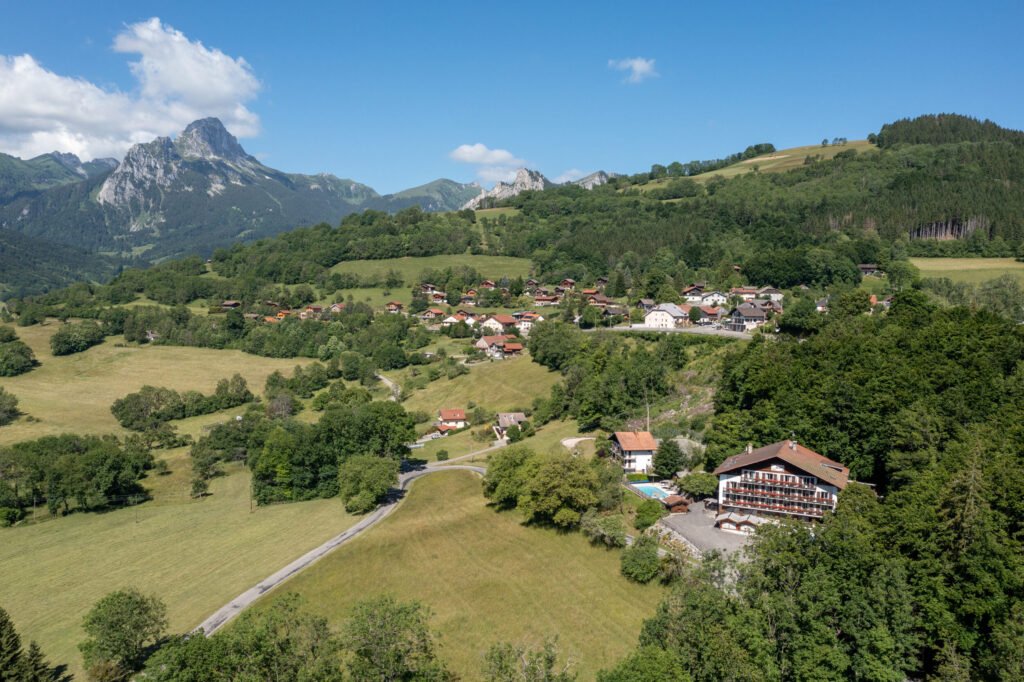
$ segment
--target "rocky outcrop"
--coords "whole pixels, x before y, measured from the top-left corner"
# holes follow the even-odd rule
[[[588,190],[608,183],[611,178],[616,176],[616,174],[610,174],[603,171],[597,171],[570,183]]]
[[[517,171],[514,179],[511,183],[499,182],[490,190],[481,189],[480,194],[464,204],[462,208],[478,209],[482,206],[516,196],[524,191],[533,190],[543,190],[554,185],[544,175],[537,171],[522,168]]]

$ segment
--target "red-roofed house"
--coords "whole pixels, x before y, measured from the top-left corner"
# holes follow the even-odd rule
[[[469,424],[466,417],[465,410],[461,409],[441,409],[439,412],[439,427],[447,427],[457,429],[466,428]]]
[[[395,301],[391,301],[386,304],[386,309],[388,313],[396,314],[401,312],[403,309],[403,304],[399,302]]]
[[[615,432],[609,437],[614,455],[621,461],[623,469],[626,473],[646,473],[650,471],[653,465],[653,457],[658,445],[656,440],[650,432],[643,431],[639,432],[630,431],[626,432]]]
[[[755,449],[750,444],[744,452],[728,457],[713,473],[719,477],[718,500],[720,511],[804,519],[821,519],[827,511],[834,511],[838,493],[849,484],[849,468],[815,452],[793,440],[786,440]]]
[[[514,339],[515,335],[508,335],[503,334],[499,335],[487,335],[483,336],[474,344],[475,348],[485,351],[487,351],[494,345],[510,339]]]

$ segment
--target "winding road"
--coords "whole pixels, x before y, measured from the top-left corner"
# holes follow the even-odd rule
[[[372,527],[388,516],[398,507],[404,492],[412,482],[423,476],[440,471],[461,470],[471,471],[483,475],[486,471],[486,467],[467,465],[451,465],[446,462],[436,462],[423,467],[403,471],[399,476],[399,485],[386,502],[351,527],[308,552],[238,596],[215,612],[194,629],[193,633],[202,633],[209,637],[248,607],[260,597],[339,547]],[[456,458],[463,459],[494,450],[501,446],[492,447]]]

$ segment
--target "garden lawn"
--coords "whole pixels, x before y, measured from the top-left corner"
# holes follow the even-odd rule
[[[994,279],[1006,274],[1014,275],[1024,285],[1024,262],[1019,262],[1012,258],[911,258],[910,260],[919,270],[922,278],[930,277],[934,278],[947,277],[956,282],[975,284]]]
[[[435,417],[438,410],[444,408],[461,408],[469,410],[470,402],[497,412],[530,407],[535,397],[547,397],[551,387],[560,380],[560,375],[532,362],[526,354],[517,358],[497,361],[487,361],[469,366],[469,373],[450,380],[444,377],[429,383],[424,389],[412,392],[403,405],[408,411],[423,410]]]
[[[211,394],[219,380],[238,373],[245,377],[252,393],[262,394],[266,377],[276,369],[289,374],[295,365],[309,363],[308,359],[270,359],[235,351],[172,346],[149,346],[125,345],[122,336],[110,337],[101,344],[78,354],[55,357],[50,352],[49,340],[60,324],[51,320],[46,325],[17,328],[17,333],[33,350],[40,365],[28,373],[3,380],[4,388],[19,398],[19,410],[40,421],[31,421],[23,416],[10,425],[0,428],[0,445],[67,432],[87,434],[125,433],[110,412],[111,403],[147,384],[179,390],[195,390]]]
[[[497,512],[485,504],[478,475],[463,471],[432,474],[415,482],[398,510],[375,528],[316,563],[259,604],[261,608],[277,595],[295,591],[304,597],[306,608],[329,619],[334,629],[342,626],[350,609],[359,600],[388,593],[402,600],[419,600],[433,610],[432,626],[440,633],[440,656],[464,679],[479,679],[483,654],[497,641],[534,642],[558,634],[560,651],[576,662],[582,679],[592,679],[598,669],[608,667],[634,649],[643,619],[652,616],[664,590],[657,585],[641,586],[629,582],[619,575],[619,551],[591,546],[581,534],[524,526],[518,512]]]
[[[83,638],[81,620],[94,603],[110,591],[132,586],[165,600],[172,632],[186,632],[226,602],[306,552],[355,523],[336,499],[277,505],[250,512],[250,476],[241,464],[227,466],[228,475],[211,481],[211,495],[203,500],[189,500],[187,448],[169,454],[172,475],[145,479],[157,499],[135,507],[105,513],[77,514],[28,526],[0,530],[0,603],[11,615],[24,640],[37,640],[52,662],[69,664],[77,679],[84,679],[77,645]]]

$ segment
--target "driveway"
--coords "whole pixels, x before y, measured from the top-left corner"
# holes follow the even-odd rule
[[[743,547],[750,538],[741,534],[724,531],[714,527],[714,515],[704,509],[704,502],[700,502],[693,505],[689,513],[681,514],[672,514],[663,518],[660,522],[681,535],[703,553],[712,550],[718,550],[724,553],[731,553]]]

